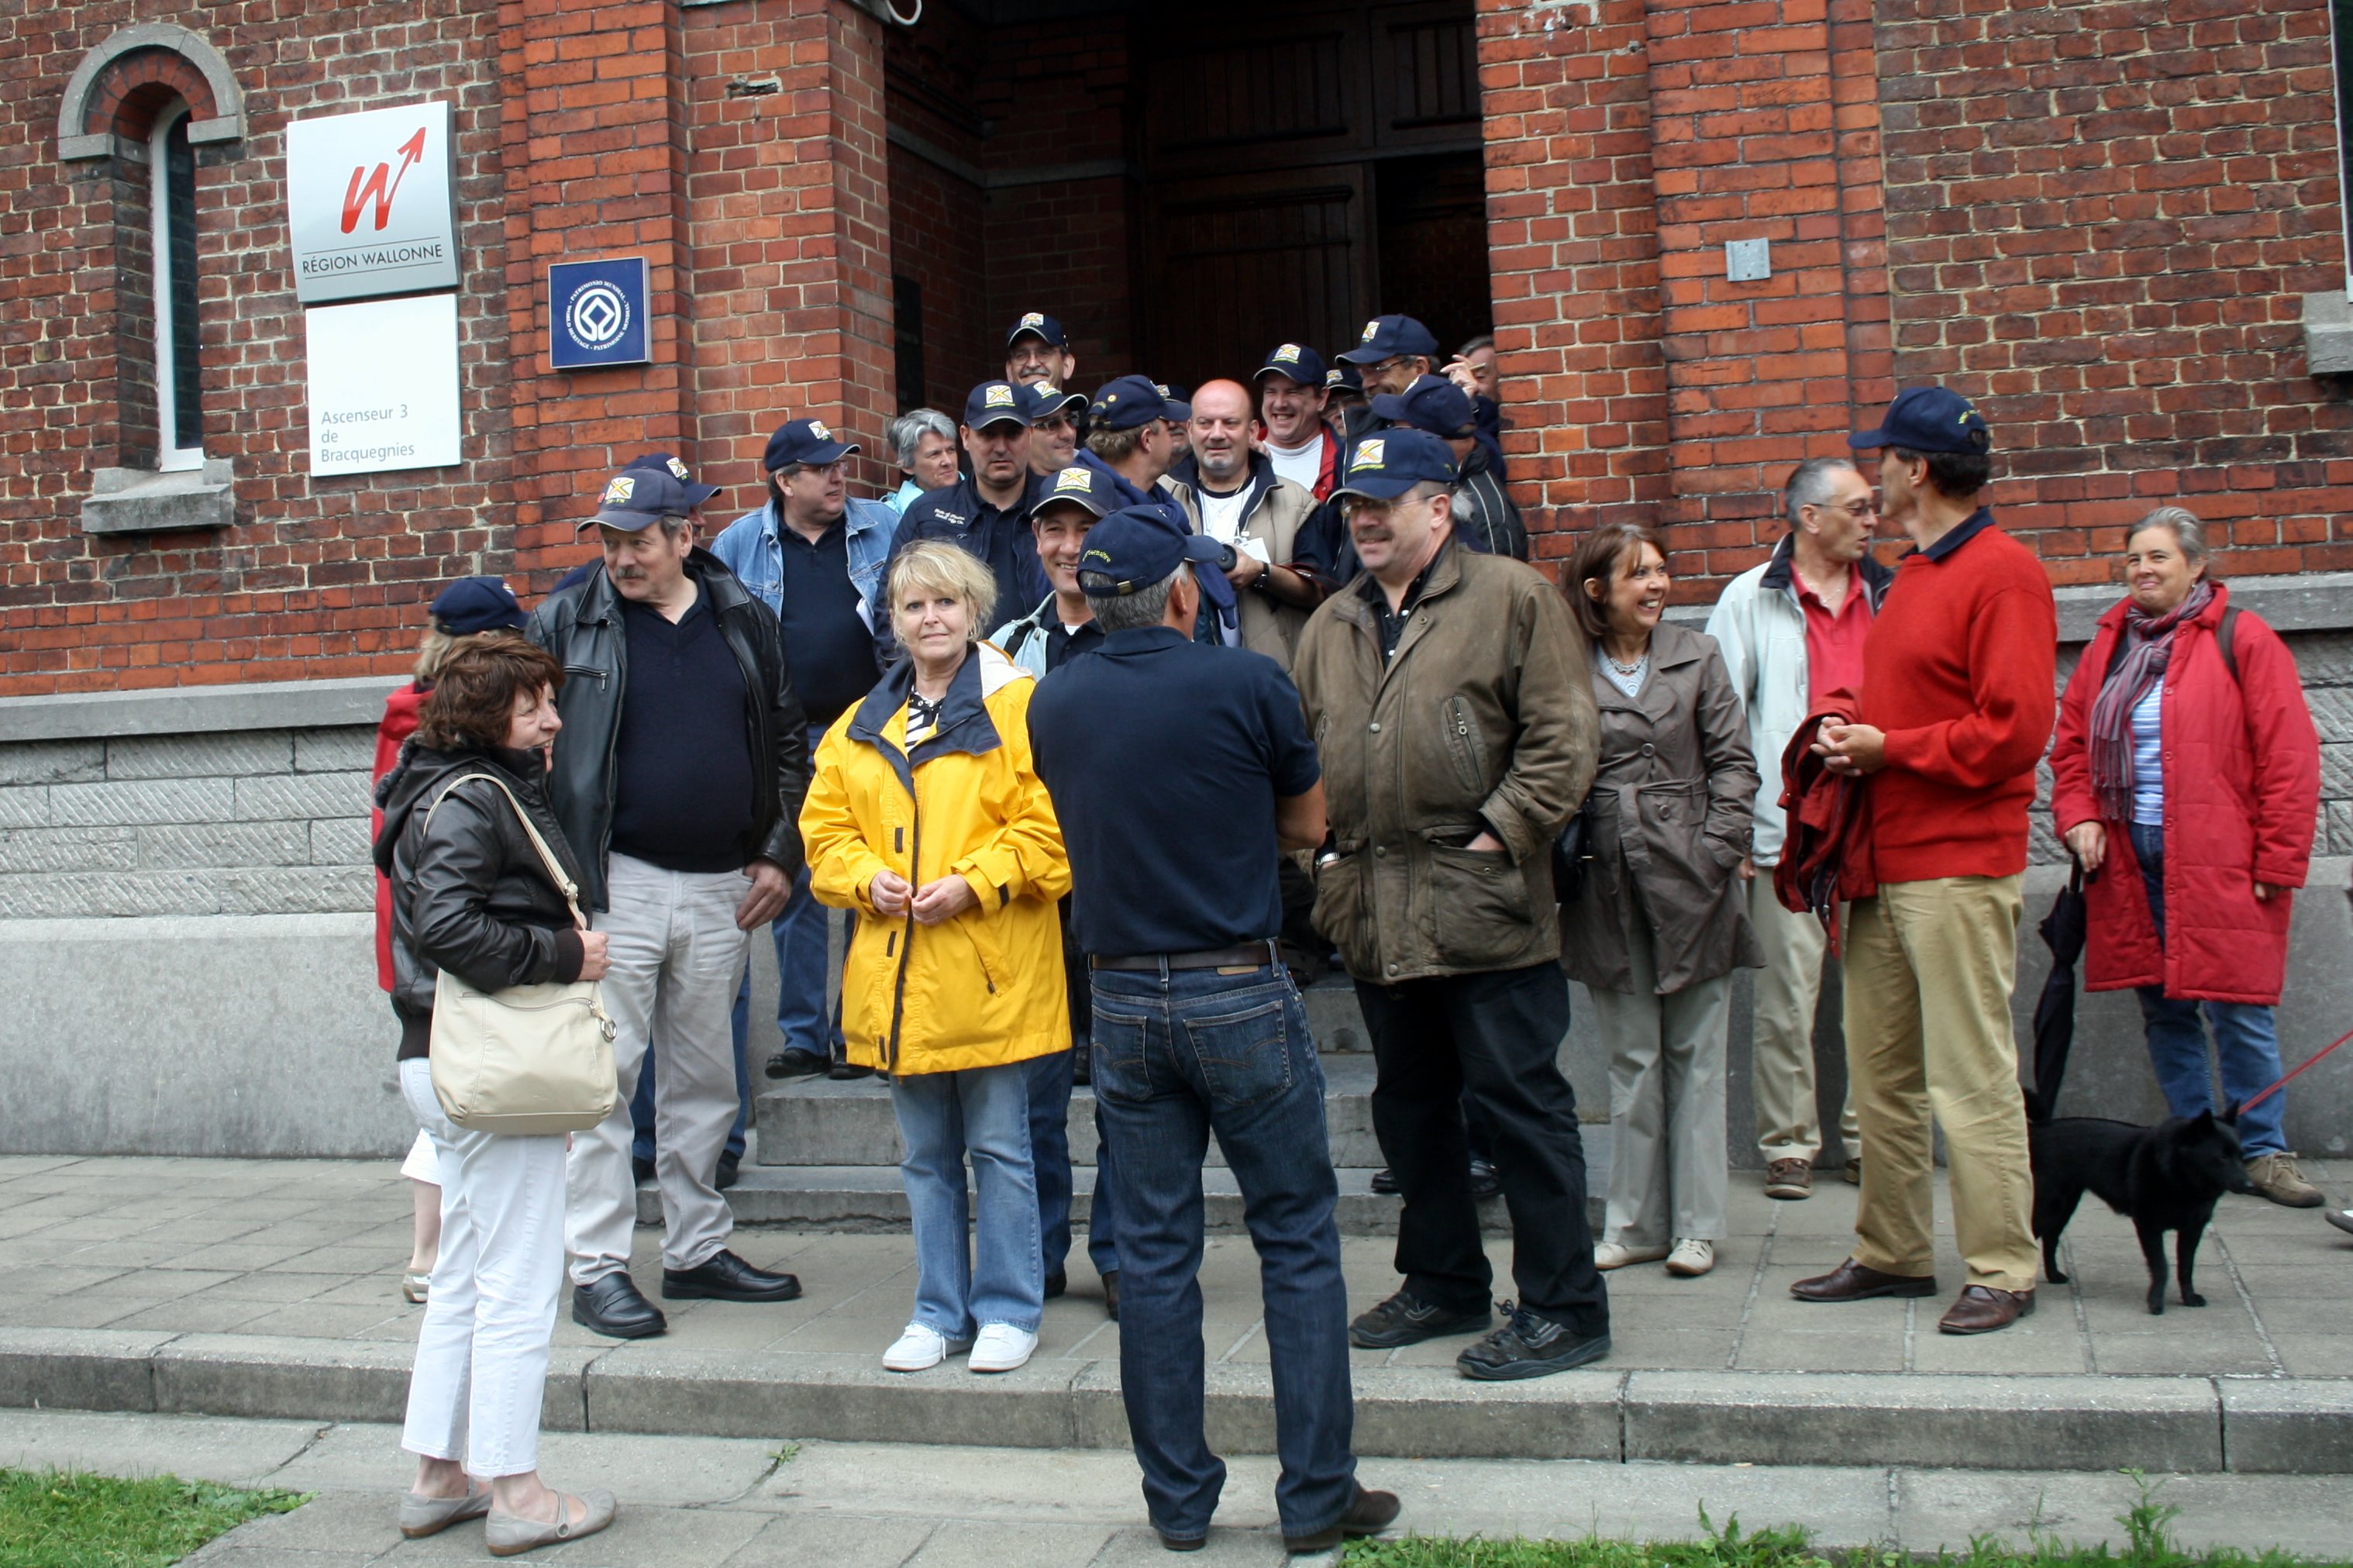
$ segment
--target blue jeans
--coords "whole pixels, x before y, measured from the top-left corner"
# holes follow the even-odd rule
[[[1269,966],[1241,976],[1198,970],[1092,973],[1093,1079],[1103,1132],[1120,1166],[1121,1367],[1124,1398],[1151,1522],[1166,1536],[1187,1541],[1206,1535],[1226,1473],[1204,1438],[1203,1299],[1197,1277],[1203,1252],[1202,1164],[1213,1128],[1244,1196],[1244,1215],[1258,1257],[1282,1469],[1275,1494],[1283,1531],[1305,1535],[1329,1527],[1352,1506],[1356,1488],[1345,1290],[1335,1216],[1336,1190],[1324,1119],[1324,1083],[1301,999],[1285,970]]]
[[[955,1340],[970,1340],[977,1327],[998,1323],[1036,1332],[1043,1311],[1043,1284],[1036,1186],[1032,1167],[1025,1062],[997,1066],[892,1077],[891,1097],[907,1152],[901,1170],[910,1205],[919,1281],[912,1320]],[[965,1155],[970,1154],[977,1224],[965,1179]]]
[[[1026,1062],[1029,1125],[1039,1205],[1042,1260],[1047,1275],[1064,1268],[1072,1241],[1071,1206],[1074,1192],[1068,1128],[1068,1109],[1072,1092],[1076,1049],[1086,1049],[1083,1040],[1071,1052],[1060,1052]],[[1102,1116],[1099,1103],[1096,1116],[1099,1147],[1087,1247],[1089,1258],[1099,1277],[1120,1271],[1114,1200],[1114,1160],[1102,1136]]]
[[[2241,1105],[2279,1079],[2284,1070],[2278,1045],[2274,1007],[2168,997],[2161,985],[2137,988],[2153,1068],[2173,1115],[2188,1118],[2214,1107],[2212,1076],[2201,1006],[2218,1048],[2225,1105]],[[2131,846],[2139,863],[2161,947],[2165,939],[2166,925],[2163,882],[2164,838],[2161,825],[2131,823]],[[2237,1129],[2247,1158],[2286,1150],[2284,1130],[2285,1091],[2242,1113]]]

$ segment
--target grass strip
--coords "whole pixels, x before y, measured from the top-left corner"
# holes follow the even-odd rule
[[[166,1476],[131,1479],[73,1471],[0,1469],[0,1568],[164,1568],[251,1518],[291,1510],[308,1500],[308,1494],[279,1490],[249,1490]]]

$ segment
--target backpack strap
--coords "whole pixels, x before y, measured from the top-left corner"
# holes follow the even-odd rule
[[[2242,683],[2234,646],[2234,628],[2241,609],[2234,604],[2227,607],[2215,632],[2215,642],[2221,660],[2234,683]]]
[[[506,797],[518,821],[541,858],[549,877],[565,898],[577,929],[589,930],[589,925],[581,913],[576,901],[577,888],[507,784],[492,773],[474,772],[452,779],[436,797],[425,818],[428,826],[433,810],[459,785],[478,779],[491,782]]]

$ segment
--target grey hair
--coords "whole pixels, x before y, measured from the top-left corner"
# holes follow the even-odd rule
[[[2151,511],[2129,527],[2125,535],[2125,546],[2128,550],[2135,536],[2149,528],[2167,528],[2176,533],[2184,558],[2193,566],[2209,561],[2210,552],[2201,520],[2189,509],[2177,505],[2166,505]]]
[[[1163,624],[1173,588],[1178,576],[1188,568],[1181,562],[1168,576],[1154,585],[1124,596],[1089,597],[1097,621],[1104,634],[1124,630],[1145,629]]]
[[[1832,498],[1831,479],[1838,471],[1859,472],[1854,463],[1846,458],[1828,457],[1806,460],[1794,470],[1786,484],[1783,507],[1785,518],[1794,527],[1799,522],[1801,509],[1807,505],[1824,505]]]
[[[944,414],[928,408],[920,408],[901,416],[892,423],[888,433],[902,471],[911,471],[923,436],[927,433],[938,434],[954,445],[956,428]]]
[[[694,522],[693,518],[685,514],[667,514],[659,519],[659,524],[666,540],[675,542]]]

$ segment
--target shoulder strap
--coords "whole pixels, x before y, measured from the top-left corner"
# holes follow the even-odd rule
[[[2216,645],[2222,662],[2234,683],[2240,683],[2240,672],[2235,655],[2234,640],[2235,622],[2240,613],[2239,606],[2232,605],[2226,607],[2215,634]]]
[[[428,824],[432,813],[456,787],[477,779],[493,783],[508,800],[516,818],[540,856],[550,877],[565,900],[576,927],[585,930],[590,928],[576,905],[577,887],[565,872],[559,861],[522,807],[510,787],[494,774],[477,772],[460,776],[443,788],[428,809],[426,819]]]

